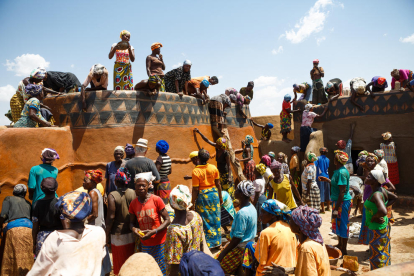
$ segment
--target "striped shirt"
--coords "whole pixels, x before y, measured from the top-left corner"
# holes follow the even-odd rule
[[[160,172],[159,170],[160,178],[160,182],[165,182],[169,181],[168,176],[169,173],[171,169],[172,161],[171,163],[171,158],[167,155],[161,155],[157,158],[156,162],[160,163],[161,165]]]
[[[394,142],[390,142],[389,144],[382,143],[381,142],[380,147],[384,152],[384,158],[387,163],[395,163],[397,162],[396,149]]]

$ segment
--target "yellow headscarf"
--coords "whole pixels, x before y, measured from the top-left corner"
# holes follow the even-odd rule
[[[256,165],[256,170],[261,174],[259,175],[263,175],[266,171],[266,167],[263,163],[259,163],[261,164]]]
[[[191,159],[195,157],[198,157],[198,151],[194,151],[190,153],[189,158]]]
[[[123,30],[122,32],[121,30],[120,37],[122,40],[122,36],[128,34],[126,35],[130,35],[130,32],[126,30]]]

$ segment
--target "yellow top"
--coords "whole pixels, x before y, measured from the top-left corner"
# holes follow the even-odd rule
[[[209,164],[208,163],[205,165],[198,165],[194,170],[193,168],[192,177],[192,186],[195,187],[199,187],[199,190],[209,189],[215,187],[215,180],[219,178],[219,174],[218,170],[215,165]]]
[[[295,201],[293,197],[293,191],[292,193],[289,177],[289,175],[284,173],[282,183],[276,183],[273,178],[272,182],[271,180],[271,185],[276,196],[275,199],[276,199],[281,202],[288,206],[291,209],[296,208],[297,206]]]
[[[104,188],[102,184],[100,183],[98,183],[96,187],[100,192],[103,197],[104,195]],[[82,187],[80,187],[74,191],[89,193],[88,192],[88,191],[81,186]]]
[[[296,267],[295,271],[295,275],[318,276],[331,276],[331,272],[330,268],[329,257],[325,246],[319,243],[308,238],[305,242],[298,247],[298,258]]]

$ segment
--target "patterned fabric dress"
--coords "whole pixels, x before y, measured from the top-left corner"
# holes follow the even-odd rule
[[[133,76],[131,64],[129,54],[129,49],[125,50],[116,50],[116,60],[114,66],[114,72],[113,76],[114,82],[114,90],[133,90]],[[115,43],[111,46],[113,47],[117,44]],[[131,45],[132,50],[134,49]]]
[[[21,116],[19,120],[15,123],[14,127],[19,128],[32,127],[36,127],[37,123],[31,119],[30,120],[29,113],[30,109],[32,108],[36,110],[36,116],[40,118],[41,120],[46,122],[45,117],[44,119],[40,111],[40,101],[36,98],[33,97],[28,100],[25,105],[21,114]]]
[[[390,142],[389,144],[382,143],[381,142],[380,147],[384,152],[384,158],[387,163],[388,167],[388,176],[390,180],[394,185],[399,184],[400,180],[399,178],[399,174],[398,163],[396,153],[396,147],[394,142]]]
[[[287,112],[288,111],[286,110],[291,108],[291,106],[290,102],[283,101],[282,108],[282,110],[280,114],[280,125],[281,129],[280,133],[290,133],[291,131],[291,124],[292,114]]]
[[[184,73],[183,66],[181,66],[177,68],[170,71],[166,73],[164,77],[165,85],[166,92],[177,93],[183,91],[183,90],[185,83],[191,80],[191,76],[190,71]],[[176,90],[175,82],[177,79],[178,83],[179,91]]]

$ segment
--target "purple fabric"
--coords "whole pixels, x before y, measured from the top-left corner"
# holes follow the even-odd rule
[[[372,192],[372,189],[370,185],[365,185],[363,196],[363,201],[366,201],[368,199]]]
[[[400,75],[399,82],[402,83],[403,81],[408,79],[409,71],[411,70],[404,69],[400,69],[399,71]],[[391,84],[391,88],[393,89],[395,88],[395,84],[396,80],[393,76]]]
[[[269,167],[271,163],[271,159],[268,155],[264,155],[263,157],[262,155],[261,161],[262,163],[268,167]]]
[[[322,223],[322,219],[319,214],[318,210],[311,208],[306,205],[304,206],[300,206],[292,211],[291,219],[299,226],[301,231],[308,237],[313,240],[322,244],[323,244],[323,239],[319,231],[319,227],[320,227]]]
[[[125,153],[128,155],[135,155],[135,150],[133,146],[133,145],[127,143],[125,147]]]
[[[378,79],[379,77],[380,79],[380,76],[376,76],[374,77],[373,77],[371,81],[374,82],[374,86],[376,87],[383,88],[387,88],[388,86],[387,81],[384,81],[386,82],[382,85],[380,85],[377,83]]]

